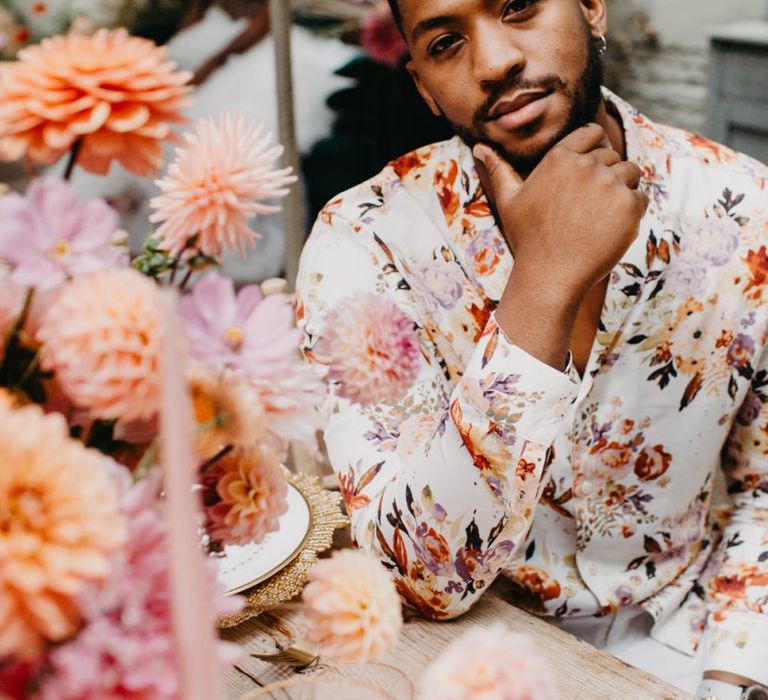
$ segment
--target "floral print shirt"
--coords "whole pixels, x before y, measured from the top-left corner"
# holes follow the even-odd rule
[[[323,210],[304,251],[298,286],[298,314],[305,331],[305,355],[313,362],[312,346],[322,334],[324,313],[354,295],[373,291],[394,300],[421,332],[423,362],[418,380],[401,400],[362,408],[341,398],[329,386],[326,446],[352,519],[354,538],[392,570],[403,599],[432,619],[447,619],[468,610],[500,572],[510,578],[527,608],[548,616],[605,615],[621,606],[641,605],[655,618],[654,638],[692,655],[704,638],[707,669],[731,671],[768,684],[768,411],[768,167],[698,136],[653,123],[606,89],[604,96],[624,126],[628,158],[642,167],[642,188],[651,200],[635,242],[611,274],[597,336],[583,378],[572,366],[563,374],[511,344],[493,318],[514,261],[480,187],[471,152],[459,138],[421,148],[390,163],[379,175],[334,199]],[[733,505],[728,510],[712,508],[713,485],[724,472]]]

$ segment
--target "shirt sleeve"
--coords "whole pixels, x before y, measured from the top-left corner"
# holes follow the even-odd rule
[[[576,395],[576,386],[566,375],[541,362],[511,343],[491,317],[459,382],[451,384],[429,335],[422,330],[422,363],[417,380],[398,402],[361,407],[337,396],[334,385],[327,388],[325,440],[331,465],[337,473],[357,544],[375,554],[393,574],[402,599],[435,620],[453,617],[469,609],[505,565],[517,554],[527,534],[546,479],[551,445]],[[375,250],[367,249],[347,225],[334,218],[333,222],[318,222],[304,252],[297,286],[300,322],[305,330],[305,356],[312,362],[312,347],[323,333],[323,315],[355,294],[371,292],[387,295],[419,325],[418,313],[408,291]]]
[[[768,656],[768,508],[768,383],[768,358],[764,357],[752,380],[751,385],[730,435],[724,455],[724,468],[733,500],[733,509],[725,528],[716,561],[717,568],[708,585],[710,611],[705,638],[705,670],[728,671],[768,685],[768,667],[764,661]]]

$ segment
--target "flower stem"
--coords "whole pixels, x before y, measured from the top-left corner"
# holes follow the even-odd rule
[[[179,286],[179,291],[184,292],[188,283],[192,276],[194,271],[192,268],[188,268],[186,273]]]
[[[170,284],[173,285],[178,269],[183,257],[184,253],[195,245],[198,237],[195,235],[186,240],[184,245],[171,264],[171,272],[169,280]]]
[[[13,388],[23,388],[26,383],[39,368],[41,357],[40,351],[37,351],[24,371],[16,381]]]
[[[19,348],[21,344],[20,337],[22,331],[30,312],[35,291],[35,287],[30,287],[26,294],[22,309],[8,335],[3,360],[0,366],[0,386],[11,386],[7,383],[12,380],[8,375],[12,373],[13,364],[15,360]]]
[[[154,439],[149,445],[142,456],[134,471],[133,476],[134,484],[145,477],[156,460],[158,452],[159,444],[158,440]]]
[[[217,462],[231,452],[234,448],[234,446],[230,444],[221,449],[221,450],[212,457],[204,462],[200,467],[200,473],[203,474]]]
[[[75,165],[83,144],[82,138],[81,138],[74,142],[70,151],[66,167],[63,178],[66,182],[70,180],[74,170]]]

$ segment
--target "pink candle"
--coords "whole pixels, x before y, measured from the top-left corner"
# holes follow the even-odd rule
[[[161,452],[164,474],[166,513],[169,531],[169,548],[174,629],[181,679],[181,697],[185,700],[224,700],[219,663],[217,659],[214,623],[198,530],[199,504],[192,490],[195,459],[192,448],[193,421],[185,377],[187,357],[182,325],[178,314],[176,293],[170,290],[163,293],[163,307],[165,323],[165,336],[162,367]]]

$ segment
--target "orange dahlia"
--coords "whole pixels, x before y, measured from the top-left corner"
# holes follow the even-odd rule
[[[333,660],[355,663],[378,661],[395,646],[402,626],[401,603],[392,578],[388,571],[371,555],[359,550],[345,549],[336,552],[330,559],[324,559],[315,565],[310,574],[310,581],[303,591],[304,611],[308,637],[321,645],[322,654]]]
[[[30,658],[37,654],[46,641],[61,641],[77,630],[81,615],[76,599],[87,583],[102,580],[109,571],[111,553],[124,543],[125,524],[121,514],[118,494],[102,455],[69,438],[66,422],[60,414],[45,415],[37,405],[14,409],[4,400],[0,405],[0,526],[0,658],[11,656]]]
[[[149,420],[157,414],[160,397],[160,355],[162,343],[162,327],[160,291],[152,281],[134,270],[128,268],[110,270],[80,277],[66,283],[42,317],[36,338],[41,342],[41,367],[53,371],[62,390],[77,406],[89,410],[91,417],[96,419]]]
[[[171,137],[169,122],[182,122],[180,111],[186,104],[191,74],[175,70],[177,65],[167,59],[166,50],[145,39],[131,36],[123,29],[111,31],[101,29],[91,36],[75,33],[56,36],[21,51],[16,61],[0,66],[0,158],[13,161],[26,155],[34,161],[51,165],[80,140],[78,164],[96,174],[106,174],[113,160],[117,160],[128,170],[142,176],[153,174],[162,162],[161,142]]]
[[[251,388],[248,382],[230,373],[214,374],[200,366],[195,366],[189,372],[188,383],[193,412],[197,426],[194,438],[196,452],[201,459],[210,459],[224,448],[230,445],[240,448],[256,447],[259,441],[263,439],[266,428],[265,406],[260,401],[258,393]]]

